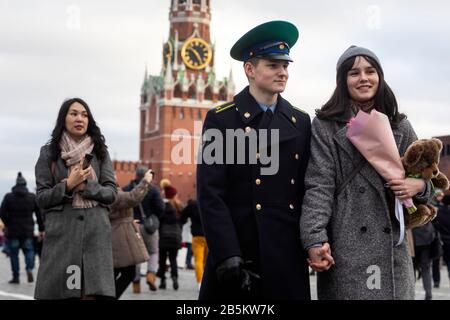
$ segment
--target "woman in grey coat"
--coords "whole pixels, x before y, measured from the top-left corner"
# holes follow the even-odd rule
[[[113,169],[104,138],[99,129],[86,102],[78,98],[66,100],[61,106],[51,140],[41,148],[40,155],[35,167],[37,190],[37,202],[45,217],[45,235],[41,260],[37,278],[35,293],[35,299],[59,299],[74,298],[78,299],[115,298],[111,234],[111,227],[109,219],[109,206],[116,200],[117,190]],[[92,158],[90,163],[84,160]]]
[[[394,201],[396,196],[401,200],[413,196],[418,201],[427,201],[432,188],[421,179],[408,178],[399,180],[385,181],[364,158],[346,137],[346,123],[360,110],[368,112],[373,109],[388,115],[400,155],[404,153],[407,147],[418,138],[405,115],[399,113],[395,96],[385,81],[381,65],[376,55],[368,49],[352,46],[344,52],[337,63],[337,86],[330,100],[318,111],[312,125],[311,155],[305,178],[306,191],[303,203],[300,224],[302,243],[308,253],[310,266],[318,272],[318,299],[414,299],[414,278],[412,260],[408,251],[408,244],[405,239],[400,246],[395,246],[399,238],[400,228],[395,216]]]

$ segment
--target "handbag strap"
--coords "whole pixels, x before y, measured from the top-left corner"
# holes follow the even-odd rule
[[[143,209],[142,204],[143,203],[139,203],[139,207],[142,219],[145,219],[146,217],[146,216]]]

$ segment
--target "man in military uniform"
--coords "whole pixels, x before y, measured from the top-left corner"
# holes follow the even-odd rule
[[[282,21],[271,21],[256,27],[240,38],[231,50],[231,57],[244,63],[244,69],[250,85],[235,96],[233,101],[209,111],[204,122],[202,152],[204,161],[197,166],[197,187],[200,210],[209,251],[199,299],[310,299],[309,277],[306,256],[300,244],[299,223],[301,205],[304,192],[304,176],[309,156],[310,134],[310,117],[306,113],[295,108],[279,94],[284,91],[288,79],[289,51],[298,39],[298,29],[290,23]],[[212,139],[209,132],[222,132],[225,147],[211,152],[211,145],[221,141]],[[245,143],[236,143],[238,133],[230,140],[229,129],[246,134]],[[244,145],[246,151],[244,164],[236,153]],[[270,164],[273,170],[266,170],[268,153],[274,162]],[[220,160],[213,163],[207,159],[208,153]],[[232,150],[235,162],[231,164],[229,155]],[[270,139],[265,139],[264,130]]]

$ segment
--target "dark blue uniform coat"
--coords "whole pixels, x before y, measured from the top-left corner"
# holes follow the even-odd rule
[[[258,289],[250,298],[282,299],[310,299],[309,278],[305,252],[300,244],[299,223],[301,204],[304,192],[304,175],[309,157],[310,135],[311,123],[308,115],[295,108],[287,101],[279,96],[275,113],[268,129],[279,129],[279,169],[275,175],[261,175],[262,163],[248,164],[251,157],[259,158],[259,147],[256,153],[246,156],[246,164],[213,164],[199,163],[197,171],[198,197],[202,221],[209,249],[206,266],[200,293],[200,299],[229,299],[245,297],[237,291],[231,292],[220,285],[217,280],[215,270],[219,263],[232,256],[241,256],[246,262],[251,260],[250,269],[262,277]],[[265,115],[249,92],[248,87],[234,97],[234,101],[208,112],[204,124],[203,131],[213,128],[218,129],[225,135],[226,129],[261,130],[260,125]],[[208,142],[204,141],[202,148],[204,152]],[[277,142],[271,141],[271,151]],[[246,140],[246,151],[249,146]]]

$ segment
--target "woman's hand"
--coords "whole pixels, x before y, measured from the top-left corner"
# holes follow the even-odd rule
[[[411,178],[407,178],[405,179],[394,179],[389,181],[389,185],[391,189],[394,193],[397,198],[401,201],[407,200],[407,199],[411,198],[417,194],[423,192],[425,186],[425,182],[423,179]]]
[[[309,259],[307,259],[310,267],[315,271],[320,272],[328,270],[331,266],[335,264],[334,259],[331,254],[331,249],[329,243],[325,243],[320,247],[312,247],[308,249],[308,253]]]
[[[91,174],[91,169],[89,166],[87,169],[83,170],[82,168],[82,164],[83,160],[77,165],[75,165],[67,179],[67,187],[69,191],[73,190],[75,188],[86,180]]]
[[[144,176],[144,180],[149,183],[151,183],[153,179],[153,172],[150,168],[145,174]]]

